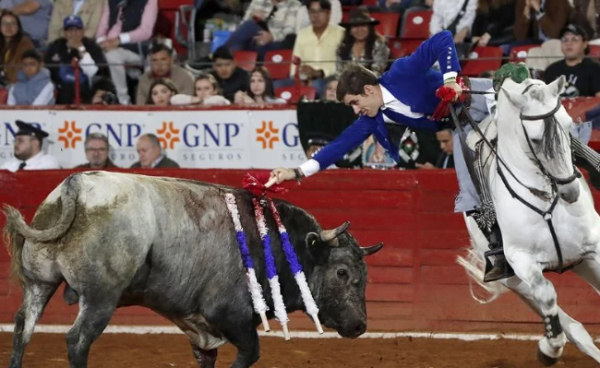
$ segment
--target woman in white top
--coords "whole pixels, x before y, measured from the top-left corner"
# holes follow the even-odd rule
[[[275,97],[272,81],[268,72],[264,67],[257,67],[250,73],[249,80],[249,92],[241,91],[237,92],[234,97],[234,103],[239,104],[258,104],[262,105],[267,104],[283,104],[287,102],[284,99]]]
[[[182,94],[177,94],[171,98],[171,105],[200,105],[209,106],[230,105],[231,103],[227,99],[220,95],[220,89],[217,81],[212,74],[206,73],[202,73],[196,78],[195,85],[195,95],[191,96]]]
[[[478,0],[434,0],[432,8],[433,12],[430,24],[430,34],[434,35],[444,30],[448,30],[452,32],[454,36],[454,42],[458,44],[463,43],[469,34],[475,18],[478,4]]]
[[[161,78],[154,81],[151,86],[147,99],[146,104],[148,105],[163,106],[167,106],[171,105],[170,101],[173,96],[177,94],[177,88],[171,80]]]

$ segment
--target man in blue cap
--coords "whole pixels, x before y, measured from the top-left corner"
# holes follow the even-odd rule
[[[81,101],[84,103],[90,103],[92,98],[90,81],[97,75],[109,78],[110,76],[106,59],[102,50],[95,40],[84,37],[84,25],[82,20],[79,16],[71,15],[64,19],[63,24],[64,33],[65,37],[58,39],[49,45],[45,58],[45,63],[50,70],[52,79],[56,86],[58,91],[57,104],[72,104],[74,100],[75,72],[71,64],[73,58],[79,60]]]
[[[56,169],[60,169],[60,166],[55,158],[42,152],[42,143],[44,138],[48,137],[48,133],[30,124],[17,120],[16,124],[19,129],[15,134],[14,149],[14,157],[0,165],[0,170],[8,170],[12,172],[23,170],[33,170]]]

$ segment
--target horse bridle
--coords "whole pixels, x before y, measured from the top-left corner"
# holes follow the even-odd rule
[[[549,178],[552,184],[553,190],[556,190],[556,186],[569,184],[581,176],[580,172],[576,168],[575,164],[573,164],[573,174],[566,178],[558,178],[554,176],[545,168],[535,152],[535,150],[529,137],[523,121],[529,121],[542,120],[550,117],[556,114],[562,105],[560,100],[558,100],[556,107],[546,114],[536,115],[525,115],[520,113],[521,124],[528,146],[531,151],[537,166],[547,178]],[[535,84],[529,84],[521,94],[525,94]],[[561,125],[557,122],[562,133],[567,135]]]

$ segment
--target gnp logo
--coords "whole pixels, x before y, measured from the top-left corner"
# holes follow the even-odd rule
[[[299,146],[299,136],[297,123],[286,123],[282,129],[275,127],[273,121],[262,121],[261,127],[256,129],[256,141],[262,143],[262,149],[274,149],[274,142],[279,142],[281,137],[281,141],[286,147],[293,148]]]
[[[261,142],[263,149],[273,149],[273,143],[279,141],[278,132],[279,134],[279,129],[273,127],[273,121],[262,121],[261,128],[256,129],[257,136],[256,141]]]
[[[161,128],[156,131],[160,141],[164,149],[174,149],[175,143],[180,142],[179,134],[181,129],[175,129],[173,121],[169,122],[163,122]]]
[[[75,121],[64,121],[63,127],[58,129],[59,136],[58,140],[64,144],[64,148],[67,149],[72,148],[76,148],[77,142],[82,142],[82,129],[78,128]]]

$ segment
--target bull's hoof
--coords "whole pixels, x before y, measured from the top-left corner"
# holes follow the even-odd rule
[[[548,367],[555,365],[558,361],[560,359],[548,356],[542,352],[539,346],[537,348],[537,358],[538,360],[543,366]]]

